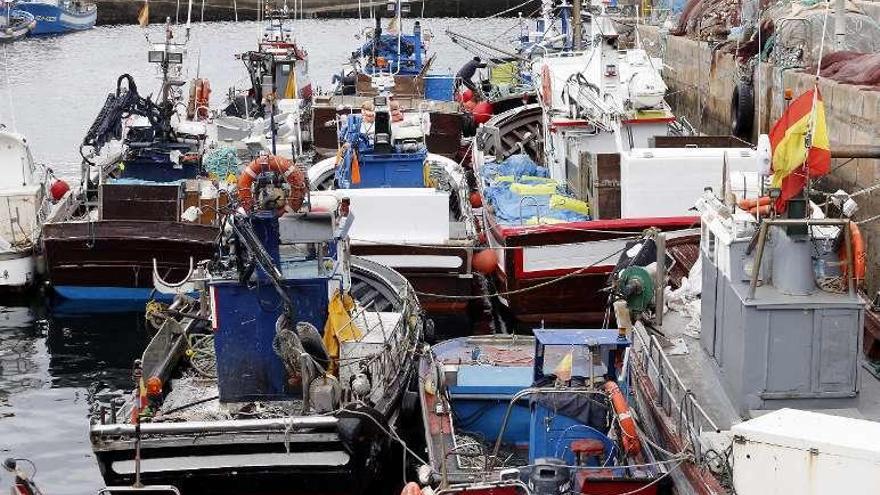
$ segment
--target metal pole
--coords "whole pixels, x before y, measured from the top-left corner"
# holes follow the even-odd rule
[[[666,238],[665,233],[660,232],[655,237],[655,242],[657,253],[657,264],[655,290],[655,317],[658,327],[663,325],[664,293],[666,276],[666,267],[665,263],[666,253]]]
[[[754,299],[756,288],[761,266],[766,239],[770,221],[763,221],[760,226],[757,249],[753,264],[748,297],[748,299]]]
[[[572,20],[573,22],[573,50],[578,51],[582,50],[582,21],[581,14],[582,0],[573,0]]]
[[[835,39],[836,49],[839,51],[844,49],[846,33],[846,11],[845,0],[836,0],[835,3],[834,13],[835,19]]]
[[[854,263],[850,225],[850,221],[846,221],[846,224],[842,227],[844,230],[844,239],[846,252],[847,276],[847,280],[848,292],[851,297],[855,294],[855,287],[856,283],[855,278],[855,267]]]

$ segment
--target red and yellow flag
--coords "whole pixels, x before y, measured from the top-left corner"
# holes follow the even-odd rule
[[[810,89],[793,101],[773,127],[769,135],[772,151],[772,187],[781,188],[781,194],[776,204],[777,211],[784,211],[788,200],[800,193],[805,186],[807,177],[819,177],[828,173],[830,169],[831,155],[823,100],[818,89]],[[811,142],[807,144],[807,136],[812,129]]]

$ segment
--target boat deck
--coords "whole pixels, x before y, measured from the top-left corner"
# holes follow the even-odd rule
[[[704,350],[696,333],[687,326],[691,318],[679,311],[669,311],[664,316],[664,323],[658,329],[662,334],[657,336],[670,362],[686,387],[691,390],[699,403],[721,430],[729,430],[732,425],[764,414],[770,410],[749,410],[749,417],[741,417],[727,395],[712,357]],[[841,409],[810,409],[827,414],[874,421],[880,421],[880,382],[862,366],[858,366],[859,394],[857,407]],[[699,332],[699,322],[697,322],[697,332]]]

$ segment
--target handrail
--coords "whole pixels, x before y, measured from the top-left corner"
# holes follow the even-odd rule
[[[693,447],[695,459],[699,462],[702,458],[702,445],[699,437],[705,426],[709,426],[714,432],[720,432],[720,429],[697,400],[694,394],[684,383],[664,352],[656,336],[646,336],[636,327],[633,332],[634,345],[633,364],[657,389],[658,396],[655,401],[670,419],[677,417],[676,431],[672,432],[680,437],[686,449],[686,439]]]

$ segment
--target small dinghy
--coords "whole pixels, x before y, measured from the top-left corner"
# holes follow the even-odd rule
[[[263,170],[240,197],[248,213],[228,212],[225,235],[218,246],[221,255],[203,264],[185,283],[194,284],[200,299],[180,295],[169,307],[148,312],[160,328],[135,366],[135,389],[131,394],[98,393],[90,430],[93,448],[107,484],[130,484],[138,475],[144,483],[174,484],[184,493],[196,485],[199,492],[234,493],[293,486],[299,491],[359,493],[368,489],[384,467],[398,417],[412,416],[415,400],[405,401],[423,325],[420,307],[404,277],[381,265],[349,256],[347,233],[355,217],[345,199],[334,205],[332,197],[313,192],[311,206],[301,211],[304,189],[289,188],[286,178],[303,174],[281,157],[264,157]]]
[[[11,8],[16,4],[13,0],[1,0],[5,5],[5,16],[0,17],[0,43],[16,41],[28,35],[36,26],[36,21],[33,15],[25,11]]]

